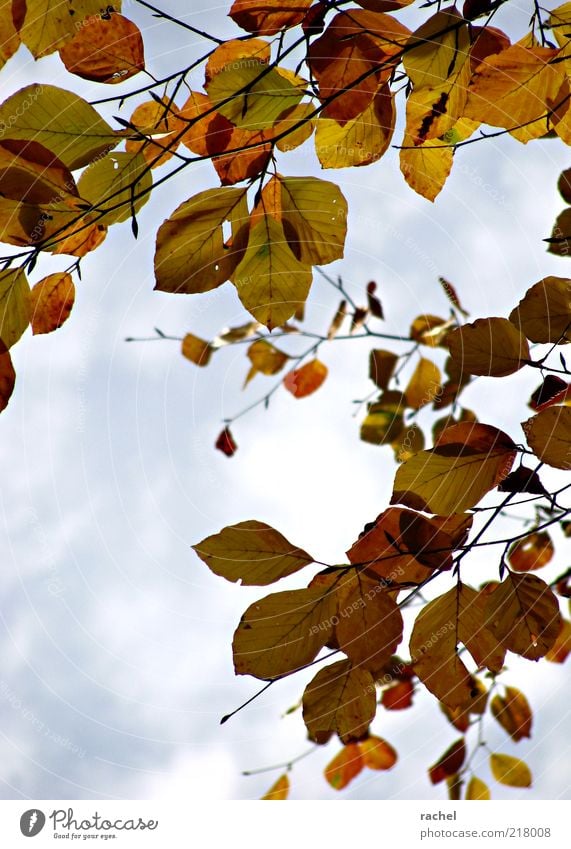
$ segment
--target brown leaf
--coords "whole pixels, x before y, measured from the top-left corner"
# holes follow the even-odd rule
[[[464,738],[461,738],[453,743],[439,759],[429,770],[429,776],[432,784],[436,784],[441,782],[447,778],[455,775],[459,772],[464,762],[466,753]]]
[[[360,739],[365,736],[376,712],[376,698],[373,676],[366,670],[352,667],[350,661],[342,660],[321,669],[308,685],[303,693],[303,716],[310,739],[319,744],[326,743],[335,732],[345,744]]]
[[[505,696],[496,695],[492,700],[490,706],[492,714],[515,742],[525,738],[531,738],[532,714],[531,709],[525,695],[514,687],[505,686]]]
[[[235,454],[238,449],[238,447],[229,428],[225,427],[220,433],[215,443],[215,448],[225,454],[226,456],[231,457]]]
[[[5,344],[0,339],[0,412],[2,412],[7,406],[15,386],[16,376],[13,366],[10,354]]]
[[[139,28],[130,20],[114,12],[107,18],[103,16],[93,16],[86,19],[71,41],[67,42],[59,51],[60,57],[68,71],[84,79],[107,84],[120,83],[143,70],[145,66],[143,40]]]

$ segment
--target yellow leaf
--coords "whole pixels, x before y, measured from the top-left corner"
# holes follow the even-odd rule
[[[70,274],[61,272],[46,276],[32,288],[29,297],[29,314],[33,334],[42,334],[52,332],[61,326],[68,318],[74,303],[75,295],[75,288]]]
[[[468,784],[465,798],[468,800],[491,800],[491,795],[488,786],[481,780],[475,776],[472,776]]]
[[[269,63],[271,56],[271,46],[269,42],[258,38],[254,38],[245,41],[238,39],[231,39],[219,45],[208,58],[205,68],[205,83],[208,84],[212,78],[225,69],[229,63],[251,58],[265,64]]]
[[[252,519],[225,528],[219,533],[208,537],[196,545],[192,546],[196,553],[214,573],[230,581],[239,582],[245,586],[268,585],[283,577],[292,574],[312,562],[313,558],[305,551],[292,545],[283,535],[266,524]]]
[[[513,740],[517,742],[522,739],[531,737],[532,711],[524,694],[516,688],[505,686],[505,696],[496,695],[491,701],[490,706],[492,714]]]
[[[319,744],[326,743],[335,732],[344,743],[358,740],[365,735],[376,713],[376,691],[372,675],[364,669],[352,668],[349,660],[342,660],[321,669],[308,685],[303,693],[303,716],[310,739]]]
[[[510,321],[517,327],[533,342],[550,343],[562,343],[571,341],[571,279],[549,276],[530,287],[518,305],[510,314]]]
[[[29,323],[28,301],[30,289],[25,273],[22,269],[7,269],[0,272],[0,339],[6,348],[12,347],[20,338],[26,329]]]
[[[535,575],[525,574],[509,573],[505,580],[493,589],[487,600],[485,620],[489,629],[505,648],[528,659],[535,660],[544,656],[555,645],[561,626],[561,617],[557,599],[547,584]]]
[[[551,406],[521,424],[529,446],[539,459],[553,467],[567,470],[571,468],[571,407]]]
[[[331,637],[336,605],[334,595],[318,588],[296,590],[274,593],[252,604],[243,615],[233,638],[233,655],[236,674],[247,674],[263,680],[273,680],[292,673],[313,661],[321,649]]]
[[[210,343],[189,333],[183,338],[181,345],[181,352],[184,357],[199,366],[203,367],[207,366],[214,351]]]
[[[15,54],[20,45],[20,37],[17,29],[14,23],[12,9],[12,0],[4,0],[0,5],[0,70],[11,56]]]
[[[382,771],[389,770],[395,765],[398,759],[397,751],[385,740],[373,735],[371,735],[358,744],[362,753],[364,765],[369,769]]]
[[[276,781],[268,791],[260,800],[268,800],[272,801],[283,800],[287,800],[290,788],[290,782],[287,774],[282,774]]]
[[[300,304],[304,303],[308,295],[312,280],[311,268],[300,262],[293,253],[285,234],[282,224],[270,215],[265,215],[251,227],[246,251],[240,263],[231,274],[231,279],[237,290],[241,302],[254,318],[270,330],[283,324],[294,315]]]
[[[286,234],[291,248],[299,262],[306,264],[326,264],[342,258],[347,226],[347,203],[339,187],[331,182],[312,177],[279,177],[281,189],[281,205]]]
[[[543,567],[550,562],[554,554],[554,547],[551,538],[547,532],[532,532],[527,536],[513,543],[508,552],[508,559],[513,570],[520,572],[524,572],[538,569]]]
[[[438,347],[444,340],[451,328],[455,326],[455,322],[450,319],[446,320],[440,317],[426,314],[417,317],[412,323],[410,329],[410,335],[412,339],[416,341],[431,347]]]
[[[263,339],[254,341],[249,347],[247,355],[253,365],[247,378],[246,383],[257,373],[261,373],[268,376],[278,373],[284,366],[289,359],[288,355],[278,349],[270,343]]]
[[[148,201],[152,184],[152,176],[142,153],[112,152],[90,165],[81,175],[78,185],[80,196],[92,204],[94,212],[104,212],[98,219],[99,223],[108,225],[128,220]]]
[[[123,134],[114,132],[90,104],[72,92],[46,84],[33,84],[20,89],[0,105],[0,130],[3,136],[12,139],[38,142],[53,153],[70,169],[74,170],[88,164],[93,159],[116,146],[121,140]]]
[[[466,422],[448,428],[443,432],[434,448],[419,452],[397,469],[391,503],[401,503],[412,508],[445,515],[460,513],[475,506],[483,496],[508,475],[516,455],[516,447],[510,437],[493,426]]]
[[[377,445],[387,443],[391,443],[400,438],[403,433],[404,427],[403,415],[406,407],[406,399],[401,392],[387,390],[381,394],[378,401],[368,405],[367,414],[361,425],[360,432],[361,440]]]
[[[433,202],[442,189],[451,170],[453,161],[453,149],[448,143],[432,139],[424,144],[415,145],[412,136],[405,134],[400,152],[400,168],[407,183],[414,191]]]
[[[235,126],[248,130],[263,129],[272,125],[285,110],[298,104],[304,93],[278,72],[276,68],[269,69],[265,62],[251,57],[247,62],[230,62],[209,81],[205,87],[213,106]]]
[[[445,705],[451,708],[469,708],[479,694],[473,686],[470,674],[457,653],[458,636],[456,630],[457,609],[456,590],[454,589],[430,602],[422,608],[415,621],[410,640],[410,650],[415,672],[426,687],[433,694]]]
[[[325,778],[332,787],[336,790],[343,790],[362,770],[364,765],[361,751],[360,744],[350,743],[342,748],[340,752],[329,762],[324,771]]]
[[[382,666],[391,658],[402,639],[403,621],[399,608],[393,598],[387,594],[386,587],[357,573],[353,580],[346,582],[339,591],[339,621],[336,626],[336,634],[340,649],[345,653],[355,666],[374,671]]]
[[[100,18],[104,7],[100,0],[78,0],[72,4],[60,0],[25,0],[26,13],[23,25],[20,31],[21,39],[36,59],[58,50],[61,46],[72,39],[81,29],[87,19]],[[121,0],[114,0],[112,9],[119,12],[121,5]]]
[[[144,50],[142,35],[136,24],[119,14],[113,14],[108,17],[89,17],[69,42],[59,49],[60,57],[68,71],[84,79],[109,84],[122,82],[145,69]]]
[[[306,141],[314,131],[316,123],[314,112],[315,108],[312,102],[298,104],[282,113],[272,128],[271,135],[277,139],[275,145],[278,150],[285,152],[295,149]]]
[[[317,391],[326,379],[328,372],[327,367],[316,358],[303,366],[288,373],[284,379],[284,387],[296,398],[303,398]]]
[[[407,405],[416,411],[427,404],[432,402],[439,393],[441,386],[441,374],[439,369],[433,361],[421,357],[413,373],[405,390]]]
[[[556,40],[560,47],[566,47],[569,43],[569,34],[571,31],[571,3],[567,2],[551,11],[545,25],[551,29]]]
[[[155,259],[156,288],[165,292],[189,294],[210,291],[226,281],[242,256],[239,233],[248,221],[248,213],[245,189],[225,188],[205,190],[182,203],[158,230]],[[233,236],[233,247],[225,247],[222,225],[227,220],[232,222]]]
[[[265,0],[235,0],[228,14],[239,26],[249,32],[264,35],[273,35],[283,28],[294,26],[302,21],[313,0],[280,0],[279,4],[272,4]]]
[[[549,115],[551,109],[557,102],[557,95],[565,79],[563,64],[557,61],[559,50],[542,47],[525,47],[515,44],[498,54],[488,56],[473,73],[464,114],[472,120],[507,129],[519,140],[525,142],[546,134],[550,130]]]
[[[391,443],[394,453],[396,462],[401,463],[409,459],[425,447],[425,438],[423,433],[418,424],[414,423],[405,429],[398,438]]]
[[[55,254],[68,254],[81,257],[96,249],[105,240],[107,233],[107,227],[99,223],[90,223],[90,218],[87,216],[78,218],[69,227],[58,234],[57,243],[46,247]]]
[[[446,341],[452,358],[460,368],[469,374],[498,377],[509,375],[520,369],[530,358],[529,346],[525,337],[510,320],[502,318],[482,318],[458,328],[448,334]]]
[[[427,86],[432,87],[444,82],[456,76],[466,60],[470,45],[470,37],[467,23],[456,9],[437,12],[418,28],[411,36],[406,46],[407,50],[403,58],[404,68],[415,88]]]
[[[494,753],[490,755],[490,769],[495,779],[500,783],[508,786],[517,787],[531,787],[532,783],[532,777],[528,766],[521,760],[508,755]]]
[[[363,112],[342,125],[332,118],[327,117],[327,108],[323,111],[316,124],[315,147],[317,156],[323,168],[357,167],[371,164],[379,160],[388,149],[394,130],[396,115],[394,96],[386,83],[377,92],[371,102]]]

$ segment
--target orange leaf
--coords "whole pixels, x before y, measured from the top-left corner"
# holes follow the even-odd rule
[[[337,790],[342,790],[362,771],[364,764],[360,746],[354,743],[350,743],[344,747],[330,762],[326,767],[324,773],[326,779],[331,786]]]
[[[548,533],[544,531],[542,532],[533,532],[527,536],[515,542],[511,547],[508,554],[508,558],[513,570],[517,572],[525,572],[535,570],[541,568],[551,561],[554,553],[554,547],[551,539]]]
[[[214,350],[209,343],[189,333],[182,339],[181,350],[182,355],[189,360],[199,366],[204,367],[208,365],[211,356]]]
[[[381,704],[388,710],[400,710],[409,708],[412,704],[413,700],[414,688],[410,680],[405,680],[392,685],[382,692]]]
[[[75,293],[75,288],[70,274],[64,272],[49,275],[38,282],[30,291],[29,300],[30,321],[33,334],[43,334],[52,332],[61,326],[68,318],[74,303]]]
[[[555,642],[549,651],[545,655],[546,660],[557,663],[563,663],[571,652],[571,621],[563,619],[561,624],[561,628]]]
[[[16,376],[13,366],[10,354],[5,344],[0,339],[0,413],[5,409],[9,401],[15,386]]]
[[[68,71],[84,79],[108,84],[122,82],[145,68],[143,41],[140,30],[133,22],[119,14],[114,13],[108,17],[92,16],[86,19],[73,39],[65,44],[59,51],[61,59]]]
[[[261,800],[267,800],[274,801],[287,799],[289,794],[290,784],[289,779],[287,774],[282,774],[263,797],[261,797]]]
[[[532,715],[531,709],[525,696],[518,689],[506,686],[505,691],[505,696],[496,695],[492,700],[490,706],[492,714],[513,740],[517,742],[522,739],[531,737]]]
[[[303,19],[313,0],[282,0],[278,3],[271,0],[235,0],[230,10],[229,15],[242,29],[260,35],[273,35],[279,31],[299,24]]]
[[[317,359],[309,362],[303,366],[288,373],[285,377],[283,382],[286,389],[296,398],[302,398],[307,396],[318,390],[327,377],[328,371],[327,367]]]

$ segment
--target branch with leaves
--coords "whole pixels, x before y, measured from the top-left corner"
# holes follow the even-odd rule
[[[288,176],[281,166],[289,151],[307,146],[323,169],[374,166],[392,145],[399,150],[400,171],[410,188],[432,202],[443,189],[460,148],[504,134],[524,143],[550,136],[571,144],[570,11],[567,4],[549,12],[530,2],[528,34],[514,43],[498,24],[506,0],[466,0],[461,11],[438,0],[359,0],[352,2],[234,0],[229,15],[239,28],[234,39],[221,39],[144,0],[136,3],[164,25],[178,27],[203,46],[183,65],[159,77],[147,66],[142,32],[116,1],[102,11],[87,0],[69,4],[48,0],[41,16],[22,3],[3,4],[0,67],[24,44],[36,60],[56,52],[70,75],[70,90],[42,83],[13,92],[0,106],[0,237],[11,249],[0,261],[0,410],[7,406],[16,378],[9,350],[31,325],[33,334],[52,332],[66,321],[73,307],[75,282],[103,244],[109,227],[129,222],[136,239],[143,208],[157,190],[199,162],[211,161],[218,183],[186,199],[158,228],[154,264],[157,290],[198,297],[230,281],[246,311],[244,322],[207,341],[189,331],[178,337],[157,330],[154,339],[180,342],[183,357],[204,368],[222,347],[246,347],[246,385],[257,375],[275,380],[265,394],[225,420],[215,446],[230,457],[238,448],[230,427],[245,414],[265,406],[282,386],[297,400],[315,393],[329,376],[324,353],[330,343],[370,340],[369,368],[373,391],[357,405],[362,441],[392,448],[397,465],[391,501],[349,546],[346,565],[322,563],[261,522],[244,520],[195,545],[195,552],[218,576],[261,587],[316,565],[323,567],[299,589],[270,594],[247,609],[235,633],[233,647],[236,672],[266,681],[260,693],[285,676],[337,657],[314,675],[301,700],[304,723],[316,749],[336,737],[344,745],[325,770],[327,782],[341,790],[364,769],[388,770],[398,761],[394,747],[371,731],[378,710],[408,710],[420,686],[432,693],[447,719],[462,735],[427,772],[432,783],[446,782],[450,798],[486,799],[491,792],[473,770],[485,745],[483,718],[490,714],[516,742],[530,736],[531,710],[524,695],[510,684],[499,690],[509,654],[563,663],[571,649],[571,623],[561,615],[562,600],[571,597],[568,569],[545,581],[534,571],[557,565],[556,543],[571,535],[568,483],[546,483],[545,466],[564,474],[571,466],[570,373],[562,350],[571,340],[571,279],[551,276],[530,285],[508,317],[469,318],[452,283],[441,278],[451,315],[413,315],[406,331],[393,333],[372,280],[358,297],[321,267],[344,258],[348,205],[336,183],[312,176]],[[463,391],[473,380],[504,379],[519,371],[542,380],[531,392],[523,432],[510,435],[463,406]],[[310,329],[303,315],[315,271],[340,297],[335,313]],[[493,778],[510,786],[530,786],[531,772],[521,760],[489,751]],[[470,559],[483,545],[497,551],[497,580],[474,586],[466,582]],[[547,240],[551,254],[569,256],[571,209],[563,210]],[[78,78],[119,88],[90,104],[72,89]],[[495,530],[508,509],[522,507],[524,529],[509,536]],[[70,256],[59,271],[29,282],[46,254]],[[406,660],[401,659],[404,617],[416,612]],[[265,798],[287,798],[290,778],[282,774]],[[570,172],[558,181],[564,201],[571,203]],[[394,144],[397,110],[403,117],[404,137]],[[130,111],[106,120],[102,110],[127,106]],[[203,67],[204,86],[193,89],[188,80]],[[440,594],[428,601],[423,590],[439,585]],[[429,410],[433,413],[430,434],[421,425]],[[291,769],[306,753],[275,769]],[[125,89],[137,74],[145,83]],[[466,737],[478,731],[471,753]]]

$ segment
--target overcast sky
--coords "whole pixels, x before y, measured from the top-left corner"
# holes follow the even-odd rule
[[[12,352],[18,378],[15,394],[0,421],[3,448],[0,516],[3,543],[0,698],[0,772],[3,798],[258,798],[279,773],[245,778],[240,771],[284,761],[308,748],[300,713],[280,718],[297,701],[310,673],[277,684],[222,728],[218,719],[256,691],[256,680],[233,677],[230,642],[241,612],[265,589],[241,588],[214,577],[190,550],[191,544],[229,524],[253,517],[268,522],[323,561],[340,562],[364,524],[388,505],[394,471],[390,450],[360,443],[353,402],[372,390],[367,377],[368,346],[358,342],[330,344],[320,354],[331,373],[318,394],[299,402],[281,390],[268,408],[244,417],[234,428],[240,451],[230,461],[212,448],[221,421],[264,394],[271,380],[258,376],[244,393],[241,388],[247,369],[244,347],[221,351],[205,371],[182,359],[176,343],[126,344],[125,336],[151,335],[154,325],[177,336],[192,330],[207,339],[225,326],[243,323],[246,316],[229,284],[197,298],[153,293],[152,260],[156,228],[183,199],[218,183],[212,166],[204,163],[159,191],[139,215],[140,238],[134,241],[128,223],[112,229],[104,246],[85,260],[71,319],[56,334],[32,338],[28,333]],[[344,278],[355,300],[362,301],[367,280],[378,280],[389,332],[403,332],[420,312],[447,314],[448,306],[436,279],[440,273],[453,282],[472,317],[507,314],[529,286],[547,274],[568,274],[568,261],[546,255],[543,242],[563,204],[555,188],[559,171],[571,164],[565,146],[557,140],[536,141],[527,148],[508,137],[460,149],[450,179],[434,205],[414,194],[403,181],[394,149],[373,167],[323,174],[341,185],[350,205],[346,257],[328,269]],[[535,798],[569,798],[569,721],[566,668],[511,659],[505,682],[523,688],[536,714],[533,740],[514,745],[489,719],[486,734],[492,748],[525,758],[533,769]],[[443,798],[445,790],[430,786],[425,770],[457,736],[429,695],[420,694],[412,711],[379,714],[373,729],[397,748],[401,762],[390,774],[369,773],[354,781],[344,798]],[[508,380],[483,379],[465,392],[465,404],[521,440],[520,422],[531,414],[524,403],[537,381],[521,373]],[[205,46],[131,3],[124,9],[145,30],[148,66],[157,76],[181,66]],[[35,64],[24,48],[2,71],[4,96],[28,82],[46,81],[80,91],[90,100],[108,91],[70,79],[54,57]],[[320,773],[339,745],[334,742],[294,768],[293,798],[337,798]],[[169,10],[222,36],[239,31],[224,19],[226,5],[204,12],[201,2],[167,4]],[[317,278],[308,307],[308,326],[323,332],[336,308],[335,294]],[[280,171],[293,175],[317,173],[314,157],[305,151],[281,158]],[[475,584],[494,574],[498,564],[488,556],[471,557],[465,576]],[[31,282],[68,264],[62,257],[48,260],[33,273]],[[522,35],[529,4],[509,4]],[[493,786],[494,798],[528,798],[531,793]],[[561,547],[556,567],[565,568],[569,559]]]

